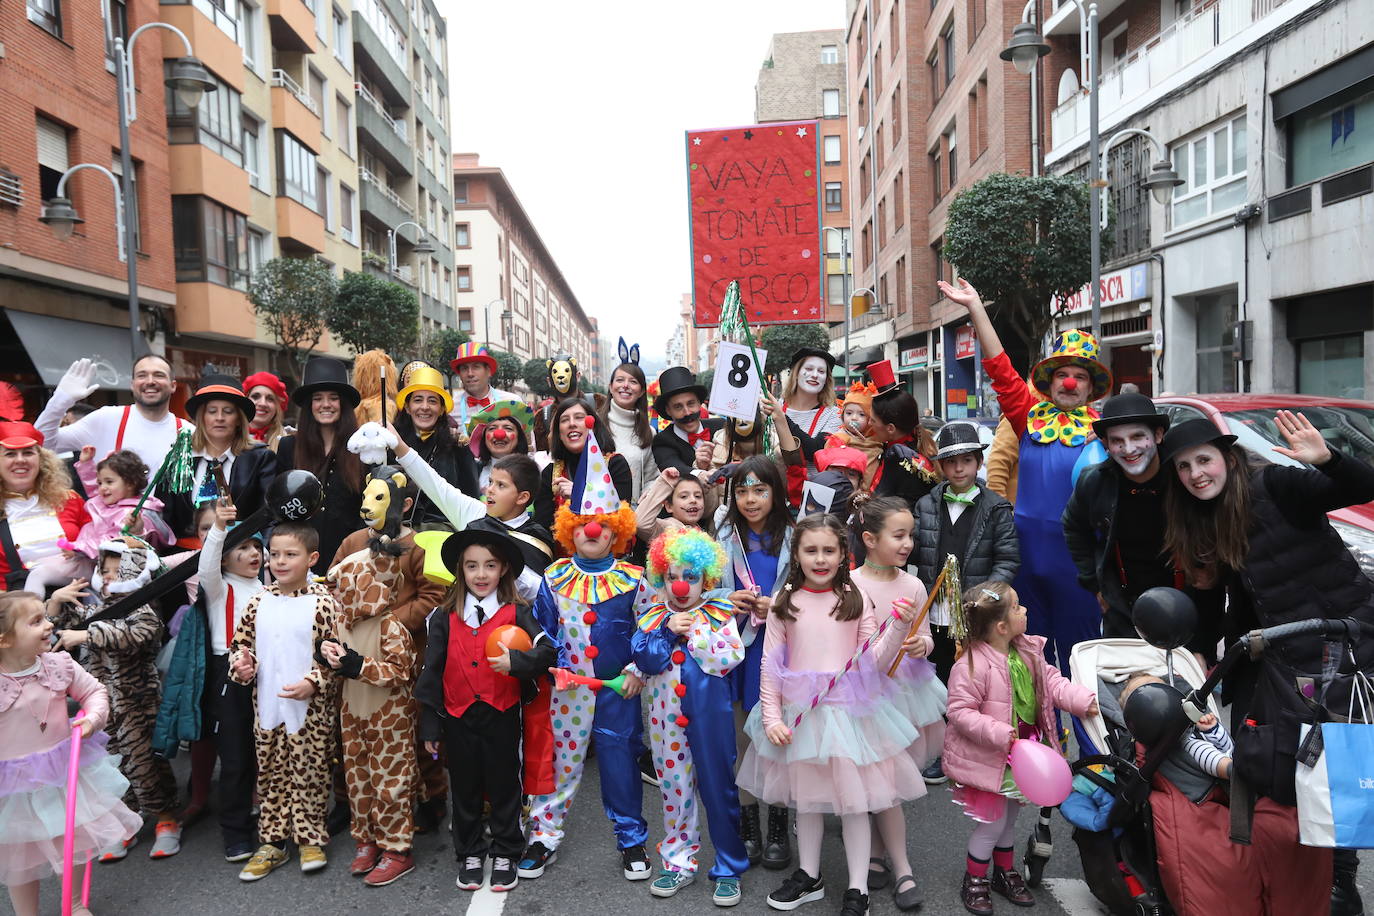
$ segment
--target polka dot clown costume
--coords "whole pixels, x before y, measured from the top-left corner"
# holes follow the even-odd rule
[[[1049,636],[1046,649],[1051,661],[1066,669],[1071,647],[1078,642],[1100,636],[1101,612],[1093,594],[1078,587],[1075,567],[1066,549],[1061,518],[1074,486],[1074,467],[1084,453],[1091,422],[1099,415],[1086,404],[1104,397],[1112,388],[1112,373],[1099,361],[1100,350],[1096,339],[1084,330],[1068,330],[1057,335],[1051,354],[1034,367],[1031,374],[1032,394],[1004,352],[983,362],[997,392],[1000,408],[1020,437],[1018,499],[1015,506],[1015,523],[1021,547],[1021,571],[1013,585],[1028,611],[1030,632]],[[1067,406],[1082,385],[1075,377],[1056,381],[1057,370],[1074,366],[1086,371],[1090,390],[1081,406]]]
[[[640,675],[632,660],[631,644],[639,612],[652,602],[641,567],[614,558],[628,549],[636,530],[635,512],[617,497],[606,459],[594,437],[589,437],[568,502],[557,510],[554,536],[569,556],[549,564],[534,605],[535,618],[559,646],[558,666],[575,674],[609,680],[623,673]],[[589,742],[596,742],[603,806],[612,823],[628,879],[648,879],[649,871],[642,847],[647,839],[647,824],[642,815],[642,784],[636,759],[643,744],[639,697],[627,699],[609,688],[596,691],[585,685],[569,683],[553,689],[550,700],[555,786],[552,793],[531,798],[528,849],[518,868],[521,877],[539,877],[563,839],[563,824],[584,772]]]
[[[661,534],[649,547],[647,578],[664,598],[641,615],[633,643],[635,662],[648,678],[644,694],[649,697],[651,746],[664,800],[664,838],[658,847],[664,871],[650,888],[656,896],[669,896],[696,874],[700,840],[698,806],[704,806],[716,857],[709,874],[713,880],[739,878],[750,865],[740,835],[740,802],[734,778],[736,754],[731,685],[726,675],[743,661],[745,649],[734,619],[734,606],[723,598],[702,599],[702,592],[718,586],[726,560],[722,547],[703,531],[680,529]]]

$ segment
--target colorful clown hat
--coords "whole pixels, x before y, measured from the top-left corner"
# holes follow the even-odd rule
[[[1098,342],[1091,333],[1078,329],[1071,329],[1057,334],[1050,355],[1035,365],[1031,374],[1031,384],[1039,394],[1048,399],[1050,395],[1051,381],[1055,370],[1065,365],[1077,365],[1087,370],[1092,381],[1092,392],[1088,400],[1096,401],[1112,390],[1112,374],[1099,360],[1100,350]]]
[[[596,419],[588,415],[586,422],[588,432],[583,453],[574,477],[571,496],[567,506],[574,515],[582,516],[612,514],[620,508],[621,501],[609,471],[609,463],[602,451],[595,434]]]
[[[496,373],[498,369],[496,361],[489,353],[485,346],[469,341],[457,346],[455,357],[450,361],[451,368],[455,373],[464,363],[481,362],[488,366],[492,373]]]
[[[495,402],[470,415],[468,419],[468,431],[470,436],[478,426],[487,424],[498,419],[507,419],[512,420],[522,427],[528,437],[533,419],[533,408],[521,401],[510,399]]]

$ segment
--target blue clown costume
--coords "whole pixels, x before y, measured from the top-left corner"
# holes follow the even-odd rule
[[[694,876],[701,844],[698,822],[698,798],[705,810],[716,858],[708,875],[713,879],[740,877],[749,866],[740,832],[740,803],[734,775],[736,748],[732,709],[732,686],[727,674],[744,660],[745,649],[734,620],[734,607],[728,600],[708,599],[691,612],[696,616],[684,637],[673,633],[666,625],[674,610],[658,603],[641,616],[633,642],[635,662],[648,677],[652,750],[664,800],[664,838],[659,847],[664,870]]]
[[[1077,329],[1059,333],[1050,355],[1035,366],[1031,375],[1032,392],[1016,372],[1005,352],[983,361],[1002,410],[1020,439],[1018,477],[1014,520],[1021,547],[1021,569],[1013,585],[1028,613],[1028,632],[1047,636],[1046,653],[1050,661],[1066,671],[1072,647],[1079,642],[1100,637],[1102,613],[1094,595],[1078,586],[1076,569],[1066,547],[1061,517],[1074,488],[1076,467],[1088,446],[1089,426],[1098,413],[1087,407],[1063,411],[1049,399],[1054,370],[1069,364],[1087,369],[1093,388],[1088,400],[1095,401],[1111,391],[1112,375],[1098,360],[1099,346],[1091,334]]]

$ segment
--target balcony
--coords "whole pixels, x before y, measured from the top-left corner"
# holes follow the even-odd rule
[[[411,82],[407,68],[394,57],[381,38],[362,14],[355,10],[352,15],[355,63],[382,88],[388,103],[408,106],[410,102]]]
[[[157,13],[161,20],[180,29],[191,42],[197,57],[214,73],[236,91],[242,92],[244,85],[243,49],[226,29],[237,32],[237,25],[231,22],[221,26],[197,5],[168,3],[160,7]],[[185,50],[174,35],[164,30],[163,56],[167,58],[181,57]]]
[[[324,251],[325,229],[324,217],[289,197],[278,196],[276,200],[277,232],[284,249],[293,247],[319,253]]]
[[[266,0],[265,6],[269,21],[273,47],[283,50],[311,53],[316,52],[315,13],[301,0]]]
[[[257,335],[256,319],[245,293],[222,285],[206,282],[177,283],[175,312],[178,333],[236,341],[253,340]]]
[[[1191,10],[1100,77],[1099,124],[1106,125],[1119,122],[1135,110],[1202,74],[1230,54],[1240,50],[1256,36],[1270,31],[1311,5],[1310,0],[1212,0]],[[1051,146],[1046,161],[1053,161],[1087,142],[1089,98],[1081,91],[1051,112]]]
[[[202,144],[176,144],[168,145],[168,169],[171,181],[171,193],[179,195],[199,195],[208,197],[239,213],[251,213],[252,201],[247,172]]]
[[[415,219],[413,209],[381,180],[366,169],[359,168],[360,211],[364,216],[388,228],[394,228],[403,222]],[[407,226],[398,233],[397,238],[413,246],[417,238],[414,226]]]
[[[313,99],[284,70],[272,70],[271,89],[272,127],[286,130],[317,155],[322,149],[322,127],[320,115]]]
[[[391,117],[384,106],[359,83],[355,87],[358,103],[356,107],[356,119],[358,132],[370,141],[370,145],[391,170],[409,176],[415,173],[415,155],[409,141],[406,120]]]

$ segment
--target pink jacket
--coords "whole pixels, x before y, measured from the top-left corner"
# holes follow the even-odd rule
[[[40,668],[36,674],[19,679],[0,671],[0,760],[12,760],[50,749],[69,736],[67,708],[67,697],[76,700],[97,731],[105,727],[109,712],[108,693],[100,683],[66,653],[44,653],[39,656]]]
[[[968,656],[955,661],[948,684],[947,727],[943,752],[943,769],[949,777],[964,785],[996,793],[1000,789],[1010,747],[1013,717],[1011,684],[1006,655],[987,643],[977,642],[970,649],[974,670],[970,673]],[[1045,661],[1043,653],[1045,637],[1024,635],[1012,641],[1032,674],[1039,703],[1038,726],[1042,734],[1052,740],[1056,737],[1053,710],[1057,707],[1078,716],[1085,715],[1096,694],[1088,688],[1073,683]]]

